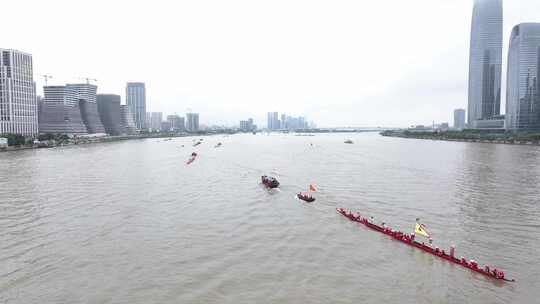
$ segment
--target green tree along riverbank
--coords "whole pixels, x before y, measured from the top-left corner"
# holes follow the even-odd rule
[[[386,131],[379,133],[383,136],[417,139],[440,140],[454,141],[473,142],[509,144],[536,145],[540,145],[540,132],[502,132],[499,130],[471,130],[467,129],[462,131],[425,131],[403,130]]]
[[[98,136],[94,137],[90,136],[70,137],[65,134],[41,134],[35,137],[25,137],[19,134],[1,134],[0,138],[8,138],[8,148],[0,148],[0,152],[7,151],[13,151],[38,148],[51,148],[59,146],[85,144],[110,142],[135,139],[158,138],[169,138],[178,137],[197,136],[223,134],[234,134],[235,132],[231,130],[220,130],[218,131],[201,131],[193,133],[177,132],[160,132],[158,133],[142,132],[136,135],[110,136]]]
[[[26,139],[23,135],[17,134],[0,134],[0,138],[6,138],[8,146],[14,146],[25,145],[26,143]]]

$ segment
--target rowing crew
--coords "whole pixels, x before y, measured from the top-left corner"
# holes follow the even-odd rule
[[[337,208],[338,211],[353,221],[359,222],[370,226],[377,230],[382,232],[395,238],[409,244],[422,249],[435,255],[462,265],[475,271],[480,272],[501,280],[512,281],[505,278],[504,272],[496,269],[497,268],[492,269],[486,264],[482,270],[479,266],[478,268],[478,263],[474,260],[467,261],[463,256],[458,260],[455,256],[455,247],[451,246],[449,254],[448,254],[443,250],[438,247],[432,248],[432,240],[429,236],[429,246],[415,241],[415,235],[418,231],[418,226],[416,226],[415,231],[409,235],[399,231],[394,231],[383,222],[380,227],[374,223],[373,215],[368,219],[361,217],[359,213],[348,211],[342,208]],[[421,232],[424,231],[425,227],[421,226]]]

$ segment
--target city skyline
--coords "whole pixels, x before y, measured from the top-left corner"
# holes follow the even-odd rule
[[[260,125],[264,125],[267,105],[272,104],[283,111],[309,117],[325,127],[350,126],[408,126],[414,123],[428,123],[432,121],[451,121],[454,108],[467,108],[468,55],[473,1],[465,0],[447,1],[435,0],[428,3],[395,1],[369,4],[369,10],[365,10],[364,4],[348,1],[338,4],[292,1],[288,12],[282,9],[286,4],[278,1],[267,8],[266,14],[257,6],[235,1],[226,4],[214,3],[224,14],[210,14],[199,20],[194,18],[206,11],[207,4],[166,3],[160,6],[152,4],[136,4],[129,8],[132,16],[143,16],[148,12],[163,14],[163,18],[135,24],[139,18],[122,17],[125,6],[97,0],[84,16],[68,13],[76,10],[76,1],[47,4],[33,1],[30,23],[5,34],[2,47],[24,51],[34,55],[34,77],[39,95],[44,82],[43,74],[52,75],[51,85],[76,82],[85,77],[95,77],[102,94],[120,94],[125,104],[125,83],[131,81],[146,82],[148,94],[148,111],[160,111],[166,113],[186,113],[188,108],[205,115],[200,124],[217,124],[234,125],[245,117],[251,116]],[[504,2],[503,47],[502,71],[506,71],[506,57],[511,28],[518,23],[536,21],[540,4],[533,0]],[[78,27],[71,43],[60,41],[49,44],[46,33],[65,30],[65,21],[77,20]],[[152,62],[140,61],[157,47],[169,50],[172,55],[152,57]],[[501,97],[501,113],[505,112],[506,80],[503,72]],[[170,33],[179,32],[174,42],[151,34],[157,32]],[[120,17],[95,24],[93,13]],[[117,45],[115,50],[99,49],[98,44],[87,44],[88,40]],[[271,17],[276,14],[284,20],[278,27],[269,27]],[[21,11],[21,3],[8,2],[7,11]],[[398,28],[379,22],[389,19],[403,25]],[[220,28],[209,27],[207,18],[215,18]],[[6,14],[6,22],[16,22],[16,16]],[[306,20],[302,26],[295,21],[300,14]],[[395,53],[395,43],[408,46]],[[255,39],[254,44],[245,40],[246,34]],[[389,3],[395,8],[391,13],[385,9]],[[321,17],[330,18],[328,22],[320,23]],[[379,26],[377,31],[370,31],[374,24]],[[48,24],[43,29],[37,24]],[[196,37],[205,37],[203,42]],[[42,10],[49,14],[38,14]],[[305,7],[311,8],[304,14]]]

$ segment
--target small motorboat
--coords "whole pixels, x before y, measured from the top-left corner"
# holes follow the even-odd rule
[[[197,142],[193,145],[194,147],[199,145],[202,143],[199,141]]]
[[[222,145],[222,143],[221,142],[217,143],[214,147],[215,148],[221,147]]]
[[[306,202],[310,203],[315,201],[315,198],[310,195],[302,193],[298,193],[297,196],[297,198]]]
[[[272,189],[275,188],[279,187],[280,183],[274,177],[263,175],[261,178],[262,184],[268,188]]]
[[[353,144],[353,141],[349,139],[343,142],[346,144]]]
[[[301,192],[297,194],[297,198],[306,202],[310,203],[314,201],[315,201],[315,199],[312,195],[311,193],[316,191],[316,189],[314,185],[310,184],[308,187],[308,191],[307,193],[303,193]]]

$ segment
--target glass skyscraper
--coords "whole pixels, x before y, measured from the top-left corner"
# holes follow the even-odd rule
[[[126,102],[132,113],[133,113],[135,122],[138,129],[141,130],[147,128],[146,123],[146,93],[145,84],[140,82],[128,82],[126,88]]]
[[[501,85],[501,79],[503,16],[503,7],[502,0],[475,0],[473,11],[471,31],[469,71],[468,114],[468,127],[476,128],[475,120],[488,119],[500,115]]]
[[[540,23],[524,23],[515,26],[512,31],[510,41],[508,59],[507,88],[506,113],[506,128],[510,130],[540,130]]]

